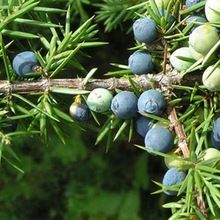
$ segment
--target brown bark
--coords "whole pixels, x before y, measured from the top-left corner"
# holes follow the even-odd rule
[[[89,80],[84,86],[82,78],[68,79],[46,79],[27,81],[15,81],[9,84],[7,80],[0,80],[0,93],[11,93],[9,92],[15,93],[28,94],[32,93],[43,92],[47,89],[49,91],[51,87],[80,89],[91,90],[95,88],[104,88],[112,90],[115,89],[129,90],[133,89],[127,77],[121,78],[96,79]],[[172,84],[177,84],[179,83],[187,85],[192,85],[196,82],[201,82],[201,76],[197,74],[188,76],[181,78],[181,75],[176,72],[171,72],[165,75],[161,73],[154,75],[150,74],[138,76],[134,76],[132,79],[144,90],[151,88],[153,84],[157,87],[159,84],[161,88],[169,86]]]

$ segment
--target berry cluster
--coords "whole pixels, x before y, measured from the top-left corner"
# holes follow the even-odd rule
[[[215,1],[207,0],[205,4],[205,16],[194,14],[185,19],[185,23],[190,33],[188,42],[183,43],[184,46],[177,49],[170,55],[170,63],[175,70],[179,72],[187,71],[190,68],[199,60],[206,60],[211,50],[213,50],[212,54],[212,60],[204,72],[202,78],[203,83],[206,88],[211,91],[220,91],[220,67],[213,64],[217,59],[216,49],[213,51],[214,46],[219,44],[219,31],[208,22],[219,23],[220,21],[220,15],[219,13],[220,5],[219,1]],[[171,133],[168,129],[157,125],[153,125],[151,121],[145,117],[141,117],[136,121],[137,132],[145,138],[145,146],[161,152],[168,152],[172,149],[173,143],[173,138]],[[150,17],[137,19],[133,25],[133,31],[135,39],[140,43],[145,44],[146,48],[160,38],[160,31],[157,26],[158,24]],[[131,72],[137,75],[149,73],[152,73],[155,68],[151,54],[138,50],[131,55],[128,60],[128,66]],[[156,97],[157,90],[149,90],[142,93],[138,100],[138,111],[142,113],[146,112],[160,116],[164,111],[163,106],[165,106],[163,99],[152,101],[152,97]],[[168,186],[175,185],[184,180],[186,174],[178,169],[181,169],[180,162],[176,162],[174,159],[169,161],[169,169],[164,176],[163,181],[163,185]],[[169,1],[163,0],[156,0],[155,2],[161,16],[167,16],[169,24],[175,22],[175,18],[170,14],[167,15],[167,8],[169,4]],[[211,139],[213,146],[220,149],[220,127],[217,120],[214,124]],[[185,8],[190,8],[202,1],[200,0],[185,0]],[[176,193],[172,191],[164,191],[168,195],[173,195]],[[197,10],[201,15],[201,9]],[[210,152],[213,148],[209,148]],[[204,160],[208,160],[207,156]],[[218,151],[216,148],[214,152]]]
[[[157,39],[158,35],[157,27],[156,26],[156,22],[150,18],[141,18],[137,20],[136,20],[133,25],[133,30],[135,39],[139,41],[139,42],[146,43],[146,44],[151,43]],[[128,61],[128,65],[131,72],[138,75],[150,73],[153,71],[154,66],[152,60],[152,56],[143,52],[139,51],[135,51],[129,58]]]
[[[188,43],[188,47],[182,47],[177,49],[171,54],[170,58],[170,62],[173,67],[178,71],[185,71],[201,60],[206,60],[208,56],[210,65],[204,70],[202,77],[203,84],[208,90],[213,91],[220,91],[220,83],[219,79],[220,73],[220,67],[213,64],[218,58],[216,53],[216,49],[213,50],[214,46],[217,45],[220,39],[219,36],[219,30],[207,22],[220,23],[220,16],[219,12],[217,13],[220,9],[220,5],[218,0],[207,0],[205,4],[205,16],[192,15],[186,19],[187,26],[193,25],[190,32]],[[200,2],[199,0],[187,0],[186,3],[186,7],[189,8]],[[210,51],[212,52],[210,55]]]
[[[144,137],[145,146],[157,151],[165,153],[169,152],[172,149],[174,141],[173,134],[169,130],[169,129],[153,123],[153,120],[147,117],[143,116],[146,113],[155,114],[153,115],[161,116],[164,112],[166,108],[166,101],[163,95],[158,90],[152,89],[143,92],[138,98],[133,92],[127,91],[122,91],[117,94],[113,97],[110,92],[106,89],[98,88],[91,91],[86,101],[88,108],[92,111],[100,113],[103,113],[111,109],[115,116],[123,120],[134,118],[136,122],[135,124],[137,133]],[[174,168],[170,168],[167,172],[164,177],[163,183],[168,186],[176,184],[184,179],[185,173]],[[173,195],[176,193],[172,191],[166,191],[166,195]],[[73,111],[69,110],[72,116],[76,114],[76,110]],[[72,118],[76,119],[76,115]],[[143,114],[138,116],[138,113]],[[75,109],[75,103],[73,108]],[[72,104],[70,108],[71,110]]]

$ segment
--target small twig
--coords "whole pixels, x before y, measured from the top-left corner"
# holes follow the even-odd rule
[[[171,123],[179,140],[179,141],[178,145],[182,152],[184,157],[187,158],[191,157],[190,156],[190,154],[187,137],[185,133],[183,125],[179,122],[176,112],[175,107],[168,109],[169,113],[169,119]],[[208,217],[206,208],[204,200],[202,196],[197,195],[196,197],[198,206],[203,214],[206,218]]]
[[[168,117],[171,123],[171,127],[172,125],[174,129],[177,136],[179,140],[179,141],[178,145],[182,152],[185,158],[189,158],[190,157],[190,153],[189,150],[187,137],[184,130],[183,126],[179,121],[177,117],[176,111],[174,107],[171,109],[169,109],[169,117]]]
[[[167,54],[168,46],[166,40],[164,40],[164,51],[163,64],[163,73],[166,74],[166,70],[167,60]]]
[[[201,211],[206,218],[207,220],[208,218],[208,216],[205,204],[204,200],[202,196],[197,195],[196,199],[197,197],[197,203]]]

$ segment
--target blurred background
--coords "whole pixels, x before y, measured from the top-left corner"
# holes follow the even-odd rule
[[[128,143],[122,140],[115,143],[113,147],[106,153],[104,144],[94,146],[95,136],[91,131],[86,132],[82,132],[73,126],[70,131],[70,127],[66,128],[71,135],[67,137],[65,145],[61,144],[59,140],[51,135],[48,147],[37,138],[25,138],[25,141],[20,138],[14,140],[13,147],[21,160],[20,166],[25,172],[25,174],[20,174],[10,166],[4,163],[2,165],[0,181],[1,186],[0,197],[1,202],[0,211],[0,219],[14,220],[19,219],[28,220],[49,219],[58,220],[63,219],[68,220],[72,219],[81,220],[87,219],[96,220],[112,219],[125,220],[148,219],[167,219],[167,215],[166,210],[161,208],[162,203],[168,202],[163,194],[150,195],[159,188],[150,180],[161,181],[165,168],[160,158],[151,157],[144,152],[134,147],[132,143]],[[134,142],[139,143],[138,137]]]
[[[162,159],[148,154],[134,146],[134,144],[143,145],[143,139],[134,133],[131,143],[127,142],[126,132],[121,138],[112,144],[111,148],[106,152],[106,140],[95,146],[96,138],[100,128],[91,117],[87,124],[64,124],[61,128],[65,135],[66,144],[62,144],[55,134],[49,131],[49,140],[47,145],[40,137],[16,137],[12,143],[13,149],[21,159],[19,166],[26,172],[21,174],[7,163],[2,161],[0,180],[0,220],[114,220],[167,219],[170,213],[161,207],[164,203],[169,201],[164,194],[150,194],[160,188],[151,180],[160,182],[166,169]],[[128,32],[133,22],[129,20],[109,32],[105,32],[105,27],[102,22],[98,22],[99,31],[98,36],[101,41],[106,41],[110,44],[94,49],[88,49],[89,57],[82,56],[81,61],[87,70],[98,67],[95,78],[104,78],[103,74],[113,69],[108,63],[120,63],[126,65],[128,57],[132,52],[127,49],[135,45],[132,33]],[[79,25],[82,21],[96,13],[97,8],[88,4],[82,5],[83,9],[79,15],[79,8],[75,8],[75,18],[73,22],[73,27]],[[68,96],[60,96],[60,106],[67,113],[73,98]],[[10,52],[12,57],[19,50],[27,49],[29,43],[25,41],[19,41],[18,48]],[[24,121],[19,120],[17,130],[22,130],[26,128]],[[65,7],[64,3],[53,3],[55,7]],[[105,116],[98,116],[102,123],[106,120]],[[54,22],[58,20],[64,18],[54,16]]]

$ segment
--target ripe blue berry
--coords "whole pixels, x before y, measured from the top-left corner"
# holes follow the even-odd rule
[[[141,94],[138,100],[138,111],[141,113],[151,113],[157,115],[161,115],[163,112],[166,106],[166,102],[164,97],[159,91],[152,89],[146,91]]]
[[[115,115],[121,119],[128,119],[134,117],[137,112],[137,98],[133,92],[125,91],[123,91],[119,93],[112,99],[111,108],[111,109]]]
[[[15,71],[17,75],[25,77],[24,76],[28,73],[33,72],[33,68],[37,65],[37,60],[35,54],[31,51],[25,51],[16,55],[13,60],[12,64]]]
[[[218,138],[218,136],[212,132],[211,135],[211,141],[214,147],[218,149],[220,149],[220,138]]]
[[[147,133],[151,128],[153,124],[151,120],[148,118],[143,116],[139,116],[136,121],[135,124],[136,122],[136,129],[137,133],[143,137],[145,137]]]
[[[172,186],[177,184],[181,182],[185,179],[186,174],[184,172],[180,171],[179,171],[175,168],[170,168],[165,174],[163,178],[163,181],[162,182],[164,186]],[[172,195],[176,195],[176,192],[175,191],[167,190],[169,191],[165,191],[165,194],[172,196]]]
[[[153,149],[154,150],[161,152],[166,152],[170,151],[173,145],[173,137],[170,131],[166,128],[158,126],[154,126],[156,127],[151,128],[147,133],[145,137],[145,147],[149,147]]]
[[[101,88],[97,88],[93,90],[92,90],[89,95],[86,102],[89,109],[95,112],[99,112],[99,113],[108,111],[110,109],[111,103],[113,97],[111,93],[107,89]]]
[[[187,25],[193,22],[194,23],[194,22],[205,23],[207,22],[206,18],[201,16],[195,16],[193,15],[189,17],[186,21],[186,23]],[[192,28],[191,27],[190,33],[192,33],[192,32],[195,28],[199,26],[199,24],[194,24]]]
[[[136,20],[133,25],[133,30],[135,39],[143,43],[150,43],[157,39],[158,34],[157,27],[156,29],[156,24],[153,19],[147,18],[141,18],[137,20]]]
[[[152,58],[151,55],[138,51],[136,51],[129,57],[128,62],[129,69],[130,69],[132,73],[139,75],[148,73],[152,72],[153,68]]]
[[[186,0],[185,4],[187,9],[188,8],[189,8],[198,3],[202,1],[200,0]]]
[[[74,103],[76,102],[72,103],[69,110],[70,114],[74,120],[79,121],[81,122],[89,120],[88,119],[88,109],[87,105],[79,103]]]
[[[17,125],[18,125],[17,121],[13,120],[9,120],[11,121],[8,121],[4,123],[1,125],[1,129],[3,132],[4,133],[9,133],[13,132],[17,129]]]
[[[214,147],[217,147],[215,148],[220,149],[220,118],[216,119],[218,120],[215,120],[212,131],[211,136],[211,141]]]

